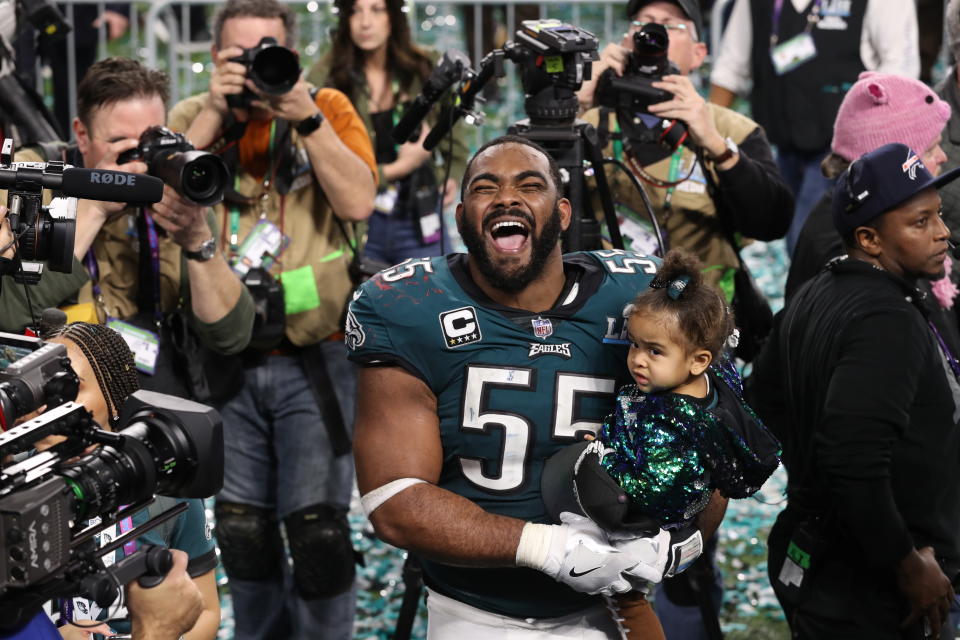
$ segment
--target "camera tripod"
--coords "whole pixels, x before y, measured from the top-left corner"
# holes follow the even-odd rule
[[[601,248],[600,225],[593,213],[593,209],[587,195],[584,161],[589,160],[592,164],[605,219],[613,248],[623,248],[623,242],[616,217],[612,196],[603,166],[602,150],[599,145],[596,129],[591,124],[577,119],[569,125],[534,125],[529,118],[515,123],[508,128],[508,133],[521,136],[538,144],[548,151],[558,165],[567,175],[565,195],[570,200],[573,214],[568,228],[563,237],[564,250],[568,252]]]

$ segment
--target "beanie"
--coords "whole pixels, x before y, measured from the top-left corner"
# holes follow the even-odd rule
[[[832,151],[847,161],[851,161],[870,151],[889,143],[901,143],[923,154],[939,136],[950,117],[951,111],[949,104],[939,98],[928,86],[917,80],[901,76],[870,71],[861,73],[857,81],[845,95],[835,120]]]

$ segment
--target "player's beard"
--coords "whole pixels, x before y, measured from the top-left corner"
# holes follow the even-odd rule
[[[552,212],[541,229],[531,229],[531,252],[529,262],[510,268],[504,268],[494,263],[484,242],[483,230],[479,231],[471,224],[465,224],[460,231],[462,239],[479,271],[492,286],[504,292],[515,293],[523,290],[541,275],[550,255],[559,241],[561,230],[559,199],[557,199]],[[520,213],[516,213],[517,217],[527,217]]]

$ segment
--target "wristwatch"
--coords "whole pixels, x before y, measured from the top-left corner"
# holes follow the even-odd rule
[[[200,262],[205,262],[213,258],[216,252],[216,241],[214,237],[211,237],[203,242],[199,247],[197,251],[190,251],[183,248],[182,252],[187,259],[194,260]]]
[[[707,155],[707,159],[718,165],[730,159],[735,154],[739,153],[738,145],[729,137],[725,137],[725,141],[726,149],[720,154],[716,156]]]
[[[324,119],[324,117],[321,111],[317,111],[316,113],[302,120],[298,123],[294,127],[298,134],[302,136],[308,136],[320,127]]]

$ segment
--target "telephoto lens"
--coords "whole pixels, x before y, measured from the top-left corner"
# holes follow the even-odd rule
[[[223,194],[228,178],[226,166],[220,157],[203,151],[194,150],[190,151],[175,151],[158,154],[151,167],[151,173],[173,187],[181,194],[197,204],[207,206],[219,203],[223,198]]]
[[[219,156],[196,149],[183,135],[161,126],[147,128],[141,135],[139,146],[123,153],[116,159],[119,165],[139,159],[148,164],[148,173],[174,188],[181,195],[199,205],[210,206],[221,202],[229,179],[226,165]]]
[[[300,73],[300,67],[297,55],[291,50],[278,44],[271,38],[264,38],[255,50],[250,65],[250,78],[258,88],[270,95],[282,95],[293,89],[299,79]]]
[[[292,90],[299,80],[301,72],[298,55],[294,51],[279,44],[275,38],[265,37],[254,47],[245,49],[241,55],[230,60],[243,64],[247,70],[247,75],[258,89],[268,95],[282,95]],[[227,96],[228,106],[236,108],[246,108],[258,97],[246,87],[242,93]]]

